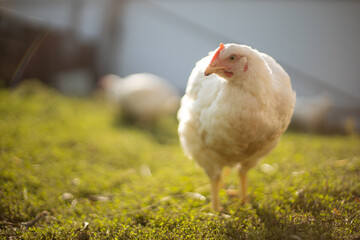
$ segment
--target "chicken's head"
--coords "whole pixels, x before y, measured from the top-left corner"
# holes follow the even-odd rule
[[[241,46],[233,44],[225,44],[221,43],[219,47],[216,51],[210,63],[205,71],[205,76],[207,76],[214,73],[223,78],[230,81],[232,79],[240,77],[244,77],[244,76],[248,70],[248,56],[247,58],[248,49],[244,49]]]

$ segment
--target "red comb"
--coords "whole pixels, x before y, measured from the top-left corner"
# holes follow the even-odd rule
[[[220,43],[220,45],[217,51],[214,55],[211,61],[211,62],[215,59],[220,55],[220,51],[224,49],[224,44],[222,43]]]

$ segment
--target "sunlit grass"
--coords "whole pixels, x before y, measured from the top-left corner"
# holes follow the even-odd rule
[[[278,147],[249,173],[249,185],[250,203],[242,206],[236,198],[229,198],[224,190],[220,192],[224,213],[220,214],[212,212],[209,199],[209,181],[201,168],[185,158],[179,145],[176,132],[177,122],[174,118],[163,119],[151,129],[143,130],[115,121],[113,110],[98,97],[87,99],[67,98],[37,84],[27,84],[13,91],[0,89],[0,238],[17,237],[27,239],[78,239],[89,236],[94,239],[306,239],[355,239],[360,237],[360,140],[358,136],[332,136],[310,135],[290,132],[284,135]],[[51,214],[28,228],[19,223],[31,220],[44,209]],[[233,171],[224,182],[225,188],[237,188],[237,175]],[[89,223],[88,228],[83,228],[84,221]]]

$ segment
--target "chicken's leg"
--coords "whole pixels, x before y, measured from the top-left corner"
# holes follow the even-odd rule
[[[247,171],[242,169],[241,168],[239,172],[240,188],[240,198],[245,204],[247,201],[247,189],[248,185],[247,178]]]
[[[221,209],[220,207],[219,192],[221,184],[221,175],[217,175],[217,176],[211,178],[211,198],[212,206],[215,211],[220,211]]]

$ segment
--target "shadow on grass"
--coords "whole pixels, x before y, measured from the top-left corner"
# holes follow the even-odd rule
[[[258,204],[254,203],[252,205],[261,221],[265,225],[264,233],[266,239],[321,239],[339,239],[334,237],[334,226],[330,222],[326,222],[319,220],[321,219],[304,218],[303,214],[289,213],[280,213],[274,209],[272,209],[269,207],[260,207]],[[313,212],[309,215],[317,216],[319,210],[313,209],[307,209]],[[283,216],[283,214],[287,214],[289,216]]]

